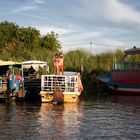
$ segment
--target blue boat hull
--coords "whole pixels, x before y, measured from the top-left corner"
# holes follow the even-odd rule
[[[140,96],[140,85],[133,85],[121,84],[117,82],[113,82],[110,77],[98,77],[97,79],[101,82],[105,84],[106,84],[107,87],[113,91],[113,93],[117,93],[117,94],[121,93],[122,95],[122,93],[129,94],[139,94]]]

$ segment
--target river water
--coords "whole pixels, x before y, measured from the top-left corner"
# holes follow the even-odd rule
[[[50,103],[17,103],[13,102],[9,103],[0,103],[0,140],[94,140],[140,140],[140,96],[90,96],[84,95],[78,103],[66,103],[62,105],[54,105]]]

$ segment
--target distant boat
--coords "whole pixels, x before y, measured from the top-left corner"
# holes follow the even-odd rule
[[[83,88],[80,77],[80,73],[74,72],[66,72],[65,70],[64,74],[55,75],[55,74],[42,75],[41,82],[41,91],[40,93],[41,97],[41,101],[44,102],[77,102],[78,100],[78,98],[81,93],[83,89]],[[56,93],[55,89],[58,89]]]
[[[139,94],[140,96],[140,48],[137,48],[135,47],[131,49],[127,49],[124,56],[120,62],[121,63],[113,64],[113,66],[111,72],[110,71],[109,76],[103,77],[101,76],[97,77],[98,80],[104,83],[115,93],[119,94],[123,93],[128,94]]]

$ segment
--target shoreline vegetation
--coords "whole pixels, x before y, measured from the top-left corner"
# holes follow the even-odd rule
[[[8,60],[19,61],[36,60],[47,61],[50,67],[50,73],[54,72],[53,71],[53,56],[57,53],[58,53],[62,52],[62,48],[61,43],[59,40],[59,35],[53,31],[44,35],[41,35],[39,31],[36,29],[32,27],[22,27],[12,22],[4,21],[0,23],[0,60]],[[89,83],[94,83],[97,75],[106,75],[110,70],[113,63],[117,62],[122,58],[123,54],[124,54],[122,50],[117,50],[113,52],[108,52],[97,54],[93,54],[90,52],[80,49],[76,49],[78,50],[74,50],[64,53],[63,53],[65,57],[64,62],[64,70],[71,71],[77,71],[81,72],[81,74],[82,80],[84,84]]]

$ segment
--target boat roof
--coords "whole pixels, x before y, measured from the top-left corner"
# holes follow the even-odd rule
[[[46,64],[48,62],[36,60],[29,60],[31,61],[26,61],[22,62],[23,65],[27,65],[36,64]]]
[[[0,66],[6,66],[17,65],[21,65],[21,62],[11,61],[6,61],[0,60]]]
[[[126,56],[127,55],[131,55],[140,54],[140,48],[136,48],[134,45],[134,48],[128,49],[125,51]]]
[[[36,60],[29,60],[31,61],[26,61],[22,62],[22,65],[24,69],[30,69],[32,66],[34,70],[37,71],[38,71],[41,66],[42,68],[48,66],[48,62]]]

